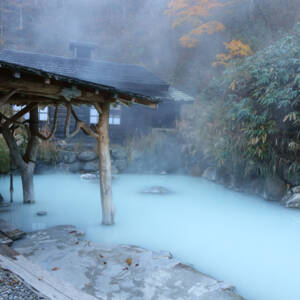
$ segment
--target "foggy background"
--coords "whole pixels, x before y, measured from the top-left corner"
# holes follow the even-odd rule
[[[203,22],[217,20],[225,25],[227,30],[210,35],[203,34],[195,48],[183,48],[178,39],[194,26],[192,19],[174,28],[171,26],[175,18],[165,13],[171,0],[146,0],[142,1],[132,0],[125,1],[117,0],[49,0],[0,0],[0,36],[2,47],[7,48],[46,53],[63,56],[70,56],[69,41],[93,42],[99,46],[94,54],[94,58],[111,61],[137,64],[145,66],[167,82],[193,95],[197,95],[213,76],[221,70],[211,66],[217,54],[225,51],[223,42],[228,42],[233,39],[240,39],[255,50],[267,45],[280,30],[291,27],[299,15],[299,8],[296,0],[261,0],[219,1],[227,4],[221,9],[212,10],[210,16],[203,17]],[[198,1],[186,1],[191,4]]]

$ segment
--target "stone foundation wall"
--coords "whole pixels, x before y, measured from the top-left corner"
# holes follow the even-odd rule
[[[87,147],[87,150],[76,150],[76,145],[70,145],[59,148],[57,158],[55,162],[50,164],[42,161],[38,161],[36,167],[36,173],[41,174],[55,171],[59,172],[68,173],[97,173],[99,170],[99,165],[98,154],[93,147]],[[117,174],[124,171],[127,167],[128,163],[127,158],[127,153],[124,147],[117,145],[111,147],[112,173]]]

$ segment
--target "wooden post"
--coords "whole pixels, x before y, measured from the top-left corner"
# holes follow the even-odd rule
[[[10,203],[13,203],[13,194],[14,190],[13,183],[13,162],[11,156],[10,157]]]
[[[106,225],[110,225],[114,224],[114,207],[112,199],[111,171],[111,164],[109,144],[109,117],[110,103],[105,103],[101,105],[101,114],[99,111],[99,120],[96,128],[98,135],[97,139],[98,145],[99,164],[100,182],[100,186],[102,209],[102,224]]]

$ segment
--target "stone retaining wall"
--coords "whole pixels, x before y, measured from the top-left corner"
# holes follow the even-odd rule
[[[36,169],[36,173],[39,174],[45,173],[53,171],[57,171],[67,173],[97,173],[99,170],[99,164],[98,155],[96,151],[91,147],[84,151],[76,151],[76,146],[69,145],[61,148],[59,150],[57,159],[55,163],[50,164],[40,161],[37,162]],[[122,172],[126,169],[128,164],[126,151],[124,147],[117,145],[111,147],[112,173],[115,174]]]

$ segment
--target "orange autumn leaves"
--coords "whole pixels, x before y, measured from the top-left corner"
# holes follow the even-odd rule
[[[228,4],[215,0],[170,0],[166,14],[170,16],[174,17],[173,28],[184,23],[190,23],[193,27],[187,34],[183,35],[180,39],[180,43],[185,47],[191,48],[195,47],[198,41],[200,36],[204,34],[212,34],[216,32],[225,30],[225,26],[221,22],[214,20],[209,20],[206,18],[211,16],[214,10],[223,7]]]
[[[207,23],[206,23],[197,27],[192,30],[187,34],[183,35],[179,40],[182,46],[189,48],[197,47],[196,46],[197,44],[200,36],[205,33],[210,35],[219,31],[223,31],[225,30],[225,26],[221,23],[217,21],[212,21]]]
[[[184,23],[191,25],[189,32],[180,37],[179,41],[183,47],[192,48],[196,47],[202,35],[206,34],[211,35],[215,33],[224,31],[226,29],[224,25],[217,20],[213,20],[218,9],[224,8],[232,5],[232,1],[208,0],[169,0],[168,8],[165,13],[174,18],[173,23],[174,28]],[[216,66],[221,65],[225,66],[231,59],[238,57],[245,57],[253,54],[250,46],[239,40],[233,40],[229,43],[224,43],[228,53],[217,54],[216,61],[211,65]]]
[[[224,66],[228,64],[233,58],[251,56],[253,53],[249,45],[243,43],[242,41],[238,40],[233,40],[229,43],[224,43],[225,46],[228,51],[227,55],[223,53],[221,54],[217,54],[216,57],[216,61],[211,64],[214,66],[222,65]]]
[[[183,22],[187,20],[192,17],[197,17],[202,16],[202,17],[210,15],[212,10],[218,8],[225,6],[226,4],[221,2],[217,0],[170,0],[169,4],[168,5],[168,9],[166,10],[166,14],[171,15],[177,16]]]

